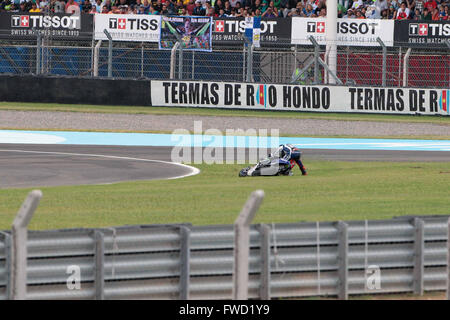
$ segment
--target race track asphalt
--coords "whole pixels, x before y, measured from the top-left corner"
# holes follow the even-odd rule
[[[85,145],[13,144],[0,144],[0,166],[1,170],[0,183],[0,188],[10,188],[91,184],[103,184],[127,181],[164,179],[175,178],[195,174],[192,168],[187,166],[181,166],[171,163],[171,147],[95,146]],[[415,151],[349,150],[303,149],[304,160],[313,159],[349,161],[439,161],[450,162],[450,151]]]

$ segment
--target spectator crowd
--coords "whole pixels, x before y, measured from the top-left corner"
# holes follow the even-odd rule
[[[230,17],[264,17],[268,18],[281,17],[326,17],[326,0],[320,0],[65,0],[0,0],[0,12],[9,12],[18,13],[25,12],[74,13],[133,14],[197,16]],[[338,17],[343,18],[366,19],[391,19],[402,20],[406,19],[419,20],[449,20],[449,12],[450,0],[337,0],[338,4]]]

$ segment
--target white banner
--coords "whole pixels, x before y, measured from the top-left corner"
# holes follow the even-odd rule
[[[399,114],[450,115],[450,104],[446,98],[449,94],[448,89],[385,88],[373,87],[315,86],[264,84],[182,81],[155,81],[151,80],[151,98],[153,106],[194,107],[223,108],[262,110],[306,111],[360,113]]]
[[[114,41],[125,41],[148,42],[159,42],[160,26],[160,22],[161,16],[146,15],[110,14],[95,14],[95,29],[94,36],[95,40],[106,40],[108,39],[104,32],[105,28],[110,33]]]
[[[337,32],[337,45],[348,46],[379,46],[377,36],[384,42],[386,46],[393,46],[394,34],[394,20],[368,19],[337,19],[338,23]],[[293,44],[312,45],[308,37],[313,36],[320,45],[326,45],[326,19],[322,18],[310,18],[292,17],[291,40]]]

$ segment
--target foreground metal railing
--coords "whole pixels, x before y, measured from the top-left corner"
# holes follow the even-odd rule
[[[418,217],[401,217],[388,220],[291,223],[250,225],[248,246],[235,239],[245,235],[245,225],[238,234],[234,225],[193,226],[188,224],[123,226],[111,228],[28,231],[26,277],[26,299],[233,299],[233,292],[242,297],[242,286],[233,290],[233,276],[236,272],[237,245],[243,252],[249,250],[248,260],[244,257],[238,261],[248,261],[248,272],[244,270],[239,279],[244,279],[243,285],[249,299],[297,298],[316,296],[336,296],[344,300],[352,295],[390,293],[420,293],[448,290],[449,264],[449,216]],[[25,245],[13,241],[13,234],[9,231],[0,232],[0,299],[18,298],[11,294],[13,282],[11,277],[14,272],[14,249]],[[245,274],[249,276],[245,285]]]

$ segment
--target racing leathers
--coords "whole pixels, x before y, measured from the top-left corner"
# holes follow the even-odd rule
[[[279,164],[282,165],[289,166],[289,170],[287,172],[289,173],[296,163],[299,167],[303,175],[307,175],[307,172],[301,160],[301,153],[300,149],[299,149],[294,146],[290,144],[280,145],[277,151],[273,154],[269,155],[271,157],[279,157]]]

